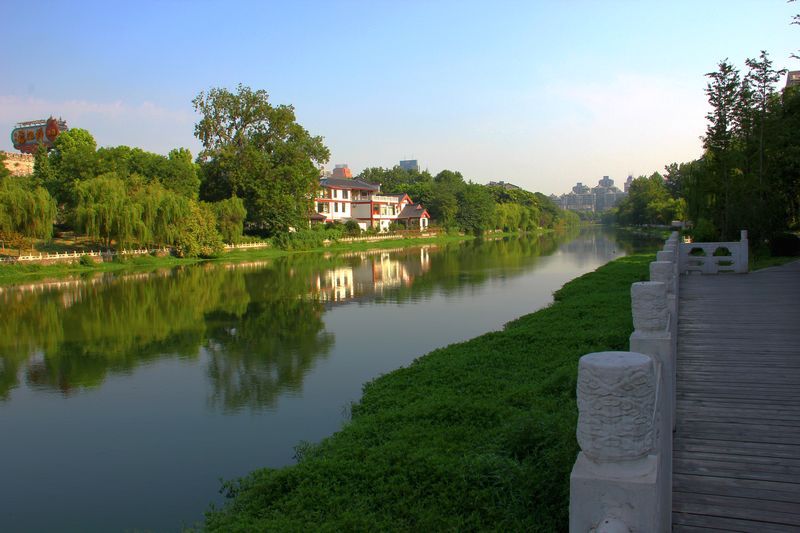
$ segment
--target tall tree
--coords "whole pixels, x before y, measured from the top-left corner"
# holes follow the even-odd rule
[[[705,91],[712,109],[707,115],[708,124],[704,141],[704,146],[710,155],[715,168],[718,181],[722,186],[723,196],[722,209],[718,212],[721,216],[721,227],[725,239],[729,236],[730,202],[730,177],[732,162],[732,147],[735,133],[738,126],[736,117],[741,115],[739,111],[741,82],[739,72],[726,60],[719,62],[717,71],[705,74],[710,80]]]
[[[306,222],[318,184],[318,165],[328,161],[329,152],[322,142],[322,137],[314,136],[297,123],[293,106],[283,105],[274,106],[269,103],[267,91],[254,90],[240,84],[235,92],[215,87],[207,92],[200,92],[193,102],[196,111],[202,115],[195,127],[195,134],[204,146],[199,158],[202,168],[201,198],[215,201],[237,196],[244,201],[249,222],[256,228],[268,234],[286,231],[291,227],[301,227]]]

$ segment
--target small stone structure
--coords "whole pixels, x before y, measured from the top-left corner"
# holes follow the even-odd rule
[[[34,156],[30,154],[20,154],[9,152],[1,152],[5,156],[4,165],[10,171],[13,176],[25,176],[33,173],[34,161]]]
[[[722,272],[748,273],[748,230],[741,230],[739,242],[704,242],[680,243],[679,273],[692,273],[697,272],[705,274],[714,274]]]

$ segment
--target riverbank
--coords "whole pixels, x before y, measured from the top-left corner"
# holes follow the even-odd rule
[[[401,237],[371,242],[335,242],[328,246],[302,250],[285,250],[273,248],[236,249],[226,253],[221,257],[205,259],[195,258],[180,258],[168,255],[158,255],[117,256],[110,261],[82,264],[79,257],[75,261],[53,264],[0,264],[0,285],[34,281],[45,279],[102,272],[145,271],[201,263],[224,263],[270,259],[297,254],[327,252],[333,253],[354,252],[434,244],[440,245],[466,241],[476,238],[470,235],[459,235],[441,234],[428,237]],[[511,234],[492,234],[492,239],[510,235]]]
[[[352,418],[341,431],[315,445],[300,444],[297,448],[298,464],[286,468],[258,470],[245,479],[225,485],[231,499],[223,508],[207,512],[206,527],[214,531],[287,530],[497,530],[556,531],[566,529],[568,507],[569,473],[578,450],[574,434],[576,422],[575,389],[578,357],[593,351],[626,349],[632,328],[630,309],[630,284],[647,278],[651,254],[622,258],[570,282],[556,292],[554,305],[506,324],[504,329],[434,351],[411,364],[366,384],[361,402],[352,406]]]

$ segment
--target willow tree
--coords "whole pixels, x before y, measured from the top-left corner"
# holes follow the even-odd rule
[[[56,213],[55,201],[43,187],[35,187],[23,178],[8,176],[0,179],[0,238],[5,242],[14,243],[15,247],[22,249],[25,244],[31,246],[34,239],[50,240],[52,234],[52,228]]]
[[[313,136],[297,122],[292,105],[270,105],[267,92],[263,90],[255,90],[239,84],[235,93],[223,88],[216,88],[201,93],[193,100],[194,108],[202,117],[195,127],[195,134],[204,147],[198,158],[201,165],[201,199],[212,201],[224,200],[236,196],[243,200],[250,225],[267,234],[273,234],[306,224],[319,178],[318,166],[328,161],[329,153],[319,136]]]
[[[129,197],[126,183],[114,173],[107,173],[96,177],[78,182],[75,186],[75,195],[76,199],[75,216],[76,227],[90,237],[103,242],[109,249],[115,240],[119,247],[143,243],[147,236],[147,228],[142,220],[143,208]]]

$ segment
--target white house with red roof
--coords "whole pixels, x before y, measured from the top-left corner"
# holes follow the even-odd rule
[[[419,203],[415,204],[407,194],[381,194],[379,185],[352,178],[349,169],[343,165],[337,165],[332,176],[320,178],[320,188],[314,200],[314,212],[310,218],[312,222],[344,222],[354,219],[364,231],[369,228],[377,228],[383,232],[388,230],[391,223],[401,223],[410,229],[425,229],[429,226],[430,216],[426,209]]]

